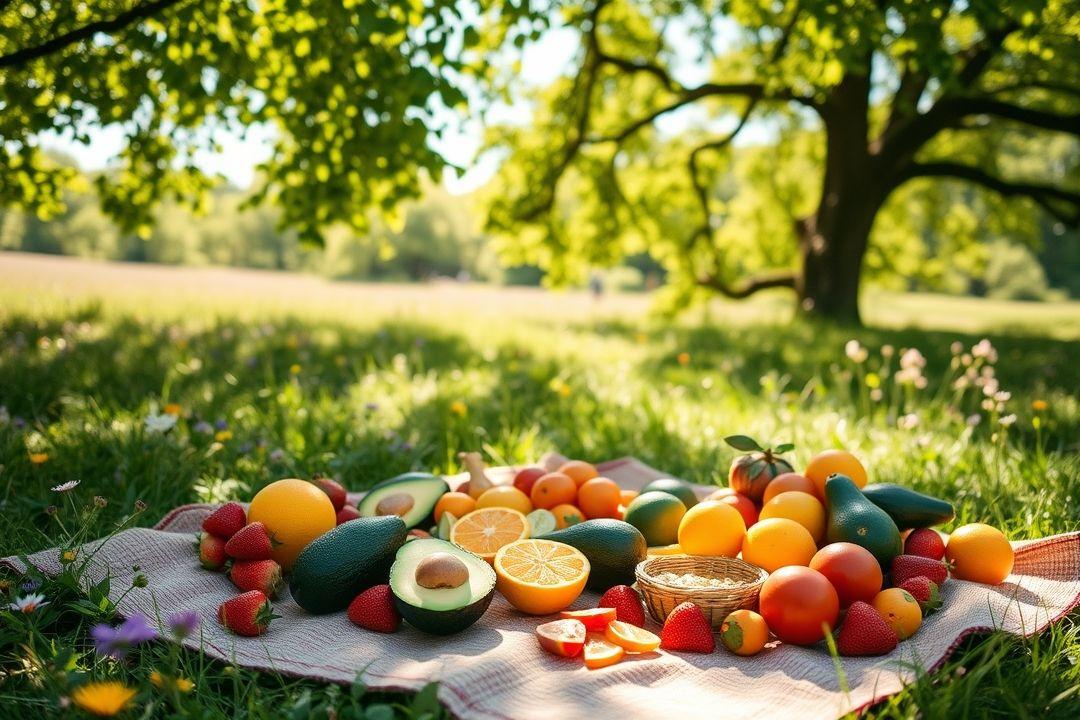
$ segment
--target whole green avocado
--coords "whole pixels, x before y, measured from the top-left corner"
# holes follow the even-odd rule
[[[623,521],[612,519],[592,519],[540,536],[544,539],[561,542],[574,547],[585,555],[591,566],[587,587],[602,593],[614,585],[631,584],[635,581],[636,565],[646,558],[647,550],[645,538],[637,528]]]
[[[849,542],[863,547],[872,553],[883,568],[889,568],[894,557],[902,553],[903,547],[899,530],[896,524],[888,514],[868,500],[849,477],[841,474],[833,474],[825,480],[825,493],[828,515],[826,538],[829,543],[840,542]]]

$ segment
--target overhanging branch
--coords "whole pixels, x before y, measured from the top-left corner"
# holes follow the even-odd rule
[[[784,288],[795,289],[796,275],[789,271],[777,271],[750,276],[736,285],[732,285],[715,276],[706,276],[697,280],[698,285],[709,288],[730,299],[743,299],[761,291],[774,288]]]
[[[959,98],[949,101],[951,108],[950,114],[958,114],[962,116],[985,115],[1022,123],[1037,128],[1076,135],[1080,135],[1080,114],[1062,115],[1017,105],[987,97],[978,97],[974,98]]]

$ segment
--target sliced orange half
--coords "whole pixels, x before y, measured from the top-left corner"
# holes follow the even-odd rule
[[[520,511],[503,507],[489,507],[472,511],[461,518],[452,527],[450,537],[452,543],[479,556],[492,563],[498,550],[507,544],[529,537],[529,522]]]
[[[626,622],[616,620],[608,624],[604,632],[605,638],[610,642],[620,646],[629,652],[640,653],[653,651],[659,647],[661,640],[658,636],[644,629]]]
[[[622,659],[625,653],[624,648],[608,641],[602,635],[589,634],[586,639],[583,651],[584,664],[591,669],[601,668],[615,664]]]
[[[544,615],[556,613],[568,607],[581,594],[589,575],[590,563],[583,553],[566,544],[544,539],[526,539],[515,541],[501,548],[495,556],[494,561],[498,590],[515,608],[529,614]]]

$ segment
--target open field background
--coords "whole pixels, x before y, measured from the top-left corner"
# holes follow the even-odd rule
[[[100,494],[109,506],[83,516],[90,536],[103,535],[141,499],[149,506],[135,521],[149,526],[178,503],[244,498],[277,477],[334,474],[355,490],[410,468],[456,472],[456,451],[482,448],[492,463],[528,462],[550,448],[594,461],[629,454],[692,481],[723,484],[732,453],[720,439],[735,432],[796,444],[796,467],[820,449],[842,445],[862,457],[874,481],[903,483],[953,500],[960,523],[981,519],[1018,539],[1080,529],[1080,303],[1030,304],[899,294],[869,295],[865,304],[869,328],[855,332],[810,324],[787,324],[791,307],[785,294],[742,304],[716,303],[673,322],[652,316],[647,295],[604,296],[460,285],[361,285],[256,271],[135,266],[0,253],[0,549],[4,555],[55,546],[64,532],[46,509],[57,501],[49,487],[78,478],[81,502]],[[969,641],[946,667],[870,714],[881,717],[1076,717],[1080,712],[1080,625],[1075,613],[1044,635],[1025,641],[995,634]],[[223,667],[191,656],[180,660],[200,692],[170,699],[147,696],[152,715],[326,717],[325,708],[356,718],[375,705],[403,715],[402,698],[362,698],[354,716],[350,692]],[[25,668],[50,663],[49,648],[26,648],[11,629],[0,629],[0,703],[14,715],[62,713],[50,698],[61,692]],[[71,662],[91,675],[142,683],[167,650],[158,644],[120,665],[81,655]],[[42,620],[51,638],[86,652],[92,619],[57,601]],[[182,419],[165,435],[149,432],[143,419],[168,403],[180,404]],[[907,359],[925,383],[900,384],[895,373],[904,349],[919,349]],[[855,338],[869,351],[863,363],[845,357],[845,344]],[[957,383],[970,366],[981,381]]]

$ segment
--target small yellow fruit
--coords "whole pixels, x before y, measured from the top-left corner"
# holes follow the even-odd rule
[[[771,518],[758,522],[747,531],[742,547],[743,559],[762,568],[771,573],[784,566],[808,566],[818,549],[808,530],[795,521],[785,518]]]
[[[742,516],[733,506],[717,501],[704,501],[691,508],[683,515],[678,528],[678,543],[684,552],[691,555],[735,557],[740,551],[746,530]]]
[[[477,500],[475,507],[479,509],[489,507],[504,507],[516,510],[526,515],[533,510],[532,501],[520,490],[511,486],[495,486],[483,492]]]
[[[326,493],[312,483],[298,479],[282,479],[263,488],[253,498],[248,511],[248,523],[263,522],[274,544],[271,556],[286,570],[290,569],[299,553],[312,541],[336,526],[336,515],[333,505]]]
[[[946,546],[945,557],[952,565],[952,575],[959,579],[994,585],[1002,583],[1011,572],[1014,564],[1014,550],[1002,531],[980,522],[959,527],[950,535]]]
[[[826,514],[824,506],[815,496],[799,491],[787,491],[777,495],[770,500],[762,507],[759,517],[762,520],[770,518],[785,518],[793,520],[807,529],[816,543],[820,544],[825,535],[826,527]]]

